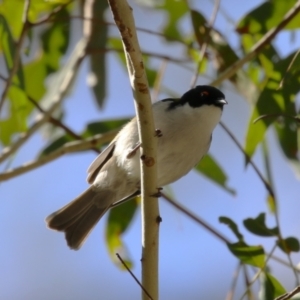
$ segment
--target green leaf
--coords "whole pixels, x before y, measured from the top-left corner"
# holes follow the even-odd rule
[[[95,122],[88,123],[86,129],[83,131],[82,136],[86,138],[87,137],[93,136],[93,135],[106,132],[115,129],[120,128],[127,123],[131,119],[125,118],[121,118],[123,119],[117,119],[109,120],[105,121]]]
[[[261,287],[261,288],[259,292],[259,299],[262,300],[274,300],[275,298],[285,294],[287,292],[286,291],[280,283],[274,276],[269,273],[263,273],[260,275]]]
[[[74,140],[74,138],[72,138],[68,135],[65,135],[58,138],[51,142],[48,146],[43,149],[39,156],[40,157],[41,157],[45,156],[58,149],[62,147],[64,144]]]
[[[183,41],[183,38],[179,28],[180,22],[182,17],[189,12],[189,10],[188,6],[184,0],[176,0],[178,1],[170,0],[166,0],[161,4],[156,7],[165,11],[167,15],[166,20],[168,20],[163,29],[163,32],[167,41],[174,41],[178,40]]]
[[[97,52],[90,55],[90,71],[88,75],[88,83],[92,88],[97,103],[100,108],[104,107],[103,106],[106,93],[106,70],[105,66],[106,58],[106,52],[104,51]],[[92,22],[92,29],[91,36],[88,47],[91,49],[104,49],[107,41],[107,26],[104,21],[104,14],[108,5],[107,1],[94,1],[93,8],[93,12],[97,17],[97,22]]]
[[[115,119],[117,120],[112,120],[97,122],[88,123],[86,127],[80,135],[83,138],[87,138],[95,135],[100,133],[104,133],[117,128],[121,128],[122,126],[128,122],[128,119]],[[75,140],[75,139],[67,134],[54,139],[41,151],[40,156],[42,156],[47,155],[56,150],[62,147],[64,144]]]
[[[196,38],[199,45],[201,46],[206,40],[208,28],[206,19],[201,13],[197,11],[192,9],[191,12],[191,19],[194,32]]]
[[[265,256],[263,247],[259,245],[260,246],[249,246],[243,242],[240,242],[236,243],[231,243],[233,244],[228,243],[227,245],[230,251],[239,259],[244,263],[247,264],[260,268],[264,267],[265,260]]]
[[[201,173],[205,176],[210,179],[217,184],[222,187],[227,191],[232,194],[235,194],[235,190],[227,186],[227,180],[228,180],[227,176],[220,166],[218,164],[213,158],[211,155],[205,155],[195,168],[195,170],[196,170]]]
[[[240,243],[244,243],[244,238],[242,234],[239,231],[238,227],[234,221],[227,217],[222,216],[220,217],[219,218],[219,222],[225,224],[229,226],[229,227],[235,235],[239,241]]]
[[[236,30],[241,34],[248,34],[265,33],[269,30],[274,27],[281,22],[284,16],[295,4],[298,0],[286,0],[284,1],[267,1],[262,4],[247,14],[238,24]],[[300,27],[299,21],[297,17],[296,17],[284,27],[285,30],[290,29],[288,30],[296,29]]]
[[[273,196],[269,195],[267,197],[267,204],[271,212],[274,213],[276,212],[276,202]]]
[[[55,16],[53,21],[52,26],[42,33],[41,38],[43,49],[45,54],[44,57],[48,69],[47,72],[49,74],[56,71],[60,68],[60,64],[62,56],[66,53],[67,48],[69,44],[70,35],[70,16],[68,10],[64,8],[58,12]],[[61,22],[61,20],[69,20],[69,21],[65,22]]]
[[[261,120],[254,124],[252,122],[262,115],[272,116],[281,115],[296,116],[295,101],[295,95],[300,91],[300,58],[298,57],[287,75],[286,71],[294,55],[294,53],[273,65],[273,71],[269,70],[268,79],[267,77],[265,87],[260,95],[251,117],[246,138],[246,143],[245,150],[250,157],[252,156],[258,144],[262,142],[267,129],[276,119],[278,122],[275,127],[280,144],[286,156],[291,160],[295,162],[297,161],[297,153],[298,149],[297,138],[297,129],[295,125],[295,121],[291,118],[280,118],[268,117]],[[286,76],[282,89],[278,89],[280,81],[285,74]]]
[[[279,240],[278,238],[277,244],[283,252],[288,253],[294,252],[298,252],[300,251],[300,247],[299,240],[293,237],[289,237],[287,238]]]
[[[217,71],[217,74],[220,74],[233,65],[239,58],[228,42],[226,37],[214,28],[209,27],[205,18],[201,13],[195,10],[191,10],[191,18],[195,37],[192,39],[197,41],[200,47],[206,42],[209,50],[209,54],[212,53],[209,57]],[[258,95],[257,87],[245,73],[245,69],[237,70],[237,72],[228,79],[235,85],[236,89],[252,103],[256,102]],[[199,58],[199,50],[189,47],[189,54],[196,64],[198,64]],[[199,73],[205,73],[207,69],[207,63],[208,59],[204,55]],[[210,36],[207,36],[208,32]]]
[[[123,269],[124,267],[116,257],[116,253],[119,253],[125,262],[127,266],[132,267],[132,262],[129,257],[127,249],[122,239],[122,235],[131,223],[138,205],[138,196],[137,198],[127,201],[123,204],[111,209],[109,212],[106,227],[106,237],[107,245],[110,255],[112,259],[119,267]]]
[[[257,235],[267,237],[276,236],[279,234],[278,227],[270,228],[267,227],[265,223],[265,213],[260,213],[257,218],[254,219],[252,218],[245,219],[243,222],[245,227],[252,233]]]
[[[200,47],[203,43],[207,42],[209,48],[213,51],[214,55],[213,54],[214,63],[219,73],[221,73],[239,59],[236,53],[230,46],[225,37],[220,32],[213,28],[209,27],[207,21],[204,16],[199,12],[195,10],[191,10],[191,18],[195,36]],[[236,79],[236,74],[229,79],[234,82]],[[209,36],[207,37],[208,32],[209,32]]]
[[[5,1],[1,1],[0,8],[0,14],[6,19],[8,23],[14,39],[18,39],[21,33],[23,25],[22,17],[23,15],[25,2],[23,1],[11,1],[7,0]]]
[[[31,97],[36,101],[38,102],[44,95],[46,91],[45,82],[45,80],[48,74],[47,69],[47,65],[43,55],[40,55],[24,66],[24,71],[26,86],[26,91],[27,95]]]
[[[4,55],[4,59],[6,66],[7,69],[7,73],[10,73],[14,65],[14,59],[16,54],[16,50],[14,41],[10,31],[10,29],[6,20],[4,16],[0,14],[0,50],[2,50]],[[22,63],[20,57],[19,60],[19,67],[15,77],[13,79],[13,83],[20,85],[21,88],[24,89],[24,77]]]
[[[24,132],[27,130],[27,119],[32,107],[30,103],[28,102],[27,97],[23,90],[13,84],[9,89],[8,94],[9,100],[10,98],[9,105],[9,114],[6,119],[4,118],[0,119],[0,141],[5,145],[9,145],[11,141],[13,136],[17,133]]]

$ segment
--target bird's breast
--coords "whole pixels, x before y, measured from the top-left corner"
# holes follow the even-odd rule
[[[192,108],[188,105],[167,111],[167,102],[159,102],[153,106],[155,128],[160,130],[162,134],[158,139],[157,157],[158,165],[158,186],[163,186],[175,181],[189,172],[201,159],[208,151],[210,144],[212,132],[219,121],[221,116],[221,111],[218,107],[212,106],[204,106],[200,108]],[[120,134],[120,138],[117,143],[115,152],[118,157],[118,163],[126,172],[129,178],[133,178],[138,181],[140,180],[140,152],[139,148],[133,156],[128,157],[128,153],[135,147],[138,141],[137,125],[135,121],[127,125],[127,133],[130,132],[130,135]]]

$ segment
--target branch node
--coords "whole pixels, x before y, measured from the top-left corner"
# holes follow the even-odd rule
[[[162,137],[163,135],[161,130],[159,129],[155,129],[155,137]]]

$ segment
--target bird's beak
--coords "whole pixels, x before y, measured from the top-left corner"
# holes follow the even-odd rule
[[[229,103],[224,99],[220,99],[216,100],[216,102],[217,104],[221,104],[224,105]]]

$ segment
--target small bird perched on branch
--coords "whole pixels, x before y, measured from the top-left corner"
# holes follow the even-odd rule
[[[138,130],[136,118],[133,118],[119,133],[103,152],[94,160],[88,169],[88,175],[87,180],[91,185],[88,189],[68,204],[45,219],[49,228],[64,232],[69,247],[73,249],[79,249],[91,231],[100,219],[113,204],[123,199],[129,199],[136,195],[140,194],[140,155]],[[158,187],[172,183],[188,173],[202,158],[207,152],[211,143],[212,132],[220,120],[223,108],[226,103],[224,94],[216,88],[204,85],[195,87],[187,92],[179,99],[168,98],[153,104],[153,114],[155,126],[159,131],[157,154],[158,168]]]

